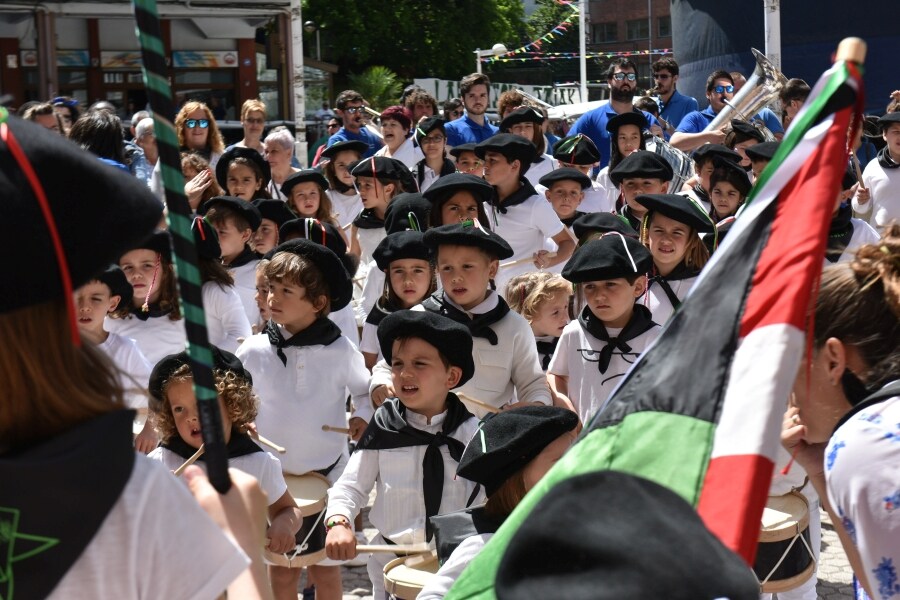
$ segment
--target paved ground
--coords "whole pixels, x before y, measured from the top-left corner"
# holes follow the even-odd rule
[[[819,578],[817,588],[818,598],[826,600],[853,599],[851,579],[852,573],[840,543],[827,515],[822,512],[822,547],[818,574]],[[372,600],[371,587],[365,567],[342,568],[344,594],[343,600]],[[375,537],[375,532],[366,518],[364,518],[365,532],[368,539]],[[363,515],[367,518],[368,508]]]

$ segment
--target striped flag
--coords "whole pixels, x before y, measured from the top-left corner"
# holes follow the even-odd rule
[[[564,478],[610,468],[645,477],[673,490],[695,506],[709,529],[725,544],[752,565],[778,446],[781,420],[803,351],[807,310],[813,298],[824,257],[828,229],[848,155],[847,134],[853,114],[861,115],[862,85],[858,67],[851,63],[838,62],[820,79],[752,193],[744,211],[686,299],[654,344],[646,351],[568,453],[527,496],[457,581],[447,599],[493,598],[496,571],[509,540],[519,527],[528,527],[528,514],[551,487]],[[578,516],[572,515],[572,535],[578,535]]]

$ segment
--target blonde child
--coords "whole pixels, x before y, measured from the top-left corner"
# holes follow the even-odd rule
[[[253,392],[251,376],[233,354],[212,346],[213,371],[230,467],[254,476],[267,496],[269,525],[266,534],[266,549],[274,553],[284,553],[296,547],[295,537],[302,526],[303,517],[284,480],[278,459],[258,446],[245,431],[256,417],[258,400]],[[162,445],[149,454],[149,458],[160,462],[168,469],[174,471],[197,451],[203,443],[200,418],[193,386],[193,377],[186,351],[166,357],[154,367],[149,380],[149,391],[160,406],[154,415],[153,421]],[[296,589],[276,589],[272,589],[276,598],[296,598]],[[201,455],[199,465],[206,466]]]
[[[376,333],[379,324],[385,316],[399,310],[411,308],[420,303],[436,289],[434,270],[430,261],[431,253],[423,240],[423,233],[412,230],[391,233],[379,244],[374,253],[377,268],[386,274],[383,293],[369,312],[362,330],[362,336],[360,347],[366,362],[366,367],[371,370],[381,356]]]
[[[505,295],[511,309],[524,317],[531,327],[535,337],[541,367],[545,372],[564,328],[570,322],[569,307],[571,295],[571,284],[558,275],[545,272],[534,272],[514,277],[507,285]]]
[[[224,153],[216,165],[216,178],[219,184],[226,192],[228,196],[237,197],[248,202],[260,198],[271,198],[266,188],[271,178],[270,167],[259,152],[254,149],[234,146]]]

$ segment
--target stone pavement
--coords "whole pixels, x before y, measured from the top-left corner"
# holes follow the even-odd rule
[[[852,572],[834,529],[826,513],[822,512],[822,546],[818,573],[819,579],[817,587],[818,598],[826,600],[852,599]],[[342,568],[344,595],[342,600],[373,600],[366,567]],[[365,509],[364,514],[365,532],[367,539],[372,539],[376,533],[367,519],[369,509]]]

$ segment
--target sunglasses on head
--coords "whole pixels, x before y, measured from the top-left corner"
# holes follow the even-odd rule
[[[620,73],[622,72],[613,74],[613,79],[616,81],[622,81],[626,79],[631,82],[636,81],[636,75],[633,73]]]
[[[718,85],[714,87],[713,91],[718,94],[727,93],[734,93],[734,86],[732,85],[722,86],[724,85]]]
[[[187,128],[193,129],[199,126],[199,127],[204,129],[208,127],[210,121],[206,119],[188,119],[185,124]]]

